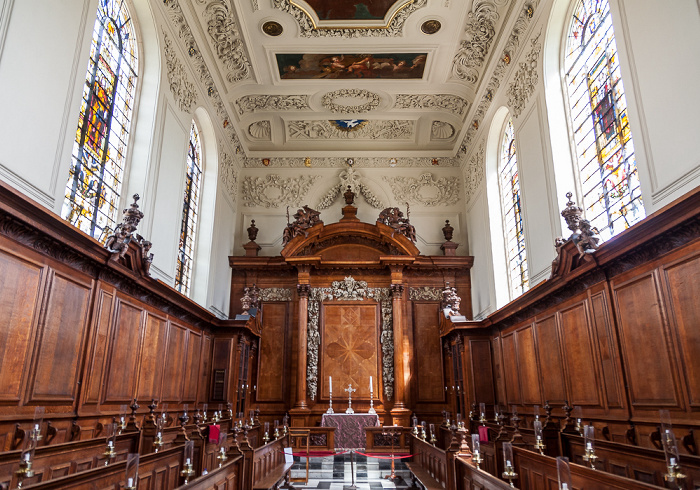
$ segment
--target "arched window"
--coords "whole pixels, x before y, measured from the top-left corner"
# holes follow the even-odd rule
[[[529,279],[526,254],[518,168],[515,136],[512,119],[509,119],[505,127],[501,143],[501,150],[499,162],[499,177],[501,201],[501,207],[503,216],[508,275],[512,299],[518,296],[529,289]]]
[[[191,282],[198,212],[202,166],[202,155],[199,131],[193,120],[188,148],[186,177],[184,195],[178,257],[175,285],[177,290],[188,296]]]
[[[137,45],[132,20],[124,0],[99,0],[82,102],[61,216],[83,231],[103,242],[114,229],[117,218],[137,79]]]
[[[627,115],[627,109],[608,0],[581,0],[575,9],[568,37],[565,59],[565,66],[570,115],[572,120],[585,217],[597,228],[604,239],[610,238],[646,216],[642,202],[632,137]]]

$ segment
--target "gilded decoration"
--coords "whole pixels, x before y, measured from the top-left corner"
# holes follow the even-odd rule
[[[333,281],[330,288],[310,288],[308,307],[307,373],[307,388],[310,398],[315,401],[318,391],[318,366],[320,339],[319,318],[321,303],[325,300],[347,301],[374,300],[380,304],[382,321],[381,328],[380,342],[382,350],[382,376],[385,396],[389,400],[393,398],[394,366],[393,316],[393,306],[389,288],[373,288],[368,286],[366,281],[356,281],[352,276],[348,276],[342,281]]]

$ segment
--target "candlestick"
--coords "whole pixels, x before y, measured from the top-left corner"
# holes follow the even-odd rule
[[[373,391],[372,382],[372,378],[370,375],[370,407],[368,411],[369,414],[376,414],[376,411],[373,406]]]
[[[183,468],[180,472],[180,476],[184,477],[184,483],[185,485],[189,483],[189,479],[195,474],[193,467],[192,461],[194,449],[194,441],[187,441],[185,444],[183,456],[185,460],[185,465],[184,463]]]
[[[661,426],[661,438],[667,463],[667,472],[664,476],[664,479],[669,482],[675,484],[679,489],[683,488],[686,475],[682,473],[679,463],[680,458],[675,435],[672,429],[670,414],[667,410],[660,410]]]
[[[332,392],[332,376],[329,376],[329,392]]]
[[[472,434],[472,460],[475,464],[478,470],[480,464],[483,460],[480,455],[480,445],[479,434]]]
[[[585,445],[585,455],[582,457],[583,461],[589,462],[591,469],[595,469],[595,461],[598,457],[595,455],[594,444],[595,430],[594,426],[590,425],[584,425],[583,429]]]
[[[518,478],[518,474],[514,471],[514,467],[512,463],[513,459],[512,444],[508,442],[503,443],[504,467],[504,472],[502,473],[502,477],[508,480],[511,487],[515,487],[514,486],[512,481]]]
[[[541,455],[544,455],[544,450],[546,446],[543,442],[543,433],[542,424],[540,420],[535,420],[533,425],[536,438],[536,441],[534,447],[539,451]]]
[[[369,378],[369,387],[371,393],[373,390],[373,379],[371,375]]]

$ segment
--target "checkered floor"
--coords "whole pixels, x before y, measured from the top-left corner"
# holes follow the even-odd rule
[[[348,454],[318,458],[309,458],[309,479],[307,483],[294,483],[295,489],[318,489],[341,490],[345,487],[352,485],[352,479],[354,471],[355,487],[359,490],[400,489],[410,488],[410,474],[401,460],[395,460],[395,473],[398,478],[393,482],[385,477],[391,475],[391,461],[365,457],[366,456],[354,455],[354,464],[351,463],[351,458]],[[295,464],[292,469],[291,476],[304,478],[306,471],[306,458],[294,457]]]

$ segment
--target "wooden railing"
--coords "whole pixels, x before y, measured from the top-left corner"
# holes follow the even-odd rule
[[[463,490],[479,489],[500,490],[512,489],[510,485],[502,480],[482,470],[478,469],[465,459],[457,457],[455,460],[456,484],[458,489]]]
[[[295,427],[294,429],[309,430],[309,451],[333,451],[335,446],[334,440],[335,428],[333,427]],[[306,436],[290,437],[290,447],[292,447],[295,453],[305,451],[306,449]]]
[[[289,446],[289,435],[284,435],[278,439],[273,440],[258,448],[254,449],[244,442],[240,445],[240,449],[244,456],[243,483],[242,490],[250,490],[256,487],[260,482],[272,479],[280,480],[284,475],[280,473],[281,469],[285,464],[284,448]]]
[[[411,434],[411,427],[398,427],[392,426],[387,428],[379,427],[365,427],[366,437],[366,453],[379,453],[388,454],[392,452],[392,447],[394,453],[409,453],[410,449],[410,441],[408,436]],[[394,432],[393,436],[388,434],[386,430]]]
[[[424,441],[411,434],[409,436],[411,452],[413,455],[411,462],[417,464],[424,469],[438,482],[447,490],[458,490],[455,484],[454,457],[456,452],[449,450],[443,450]]]

